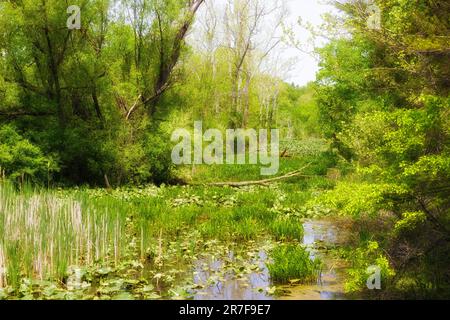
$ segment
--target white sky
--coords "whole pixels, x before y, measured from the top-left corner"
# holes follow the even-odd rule
[[[315,26],[319,26],[323,23],[322,14],[336,10],[331,6],[326,4],[324,0],[288,0],[288,5],[290,9],[290,23],[295,26],[299,16],[303,22],[309,22]],[[318,63],[312,56],[293,48],[286,51],[286,56],[294,56],[298,57],[294,68],[286,80],[287,81],[300,85],[304,85],[311,81],[316,80],[315,76],[319,68]],[[310,36],[304,29],[298,27],[294,30],[297,37],[302,43],[306,43]]]

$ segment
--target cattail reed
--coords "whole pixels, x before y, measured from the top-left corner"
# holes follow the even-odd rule
[[[121,247],[126,246],[123,226],[126,220],[126,210],[112,199],[97,199],[91,202],[87,196],[75,199],[62,196],[45,191],[37,191],[23,190],[19,192],[15,191],[13,187],[5,182],[0,182],[0,288],[7,285],[18,286],[23,276],[34,279],[61,279],[67,275],[69,267],[88,265],[95,263],[117,263],[120,258]],[[113,261],[107,261],[111,257]]]

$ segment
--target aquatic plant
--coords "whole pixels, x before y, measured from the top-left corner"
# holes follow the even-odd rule
[[[277,241],[280,240],[301,240],[303,237],[303,226],[301,222],[297,219],[291,219],[283,217],[280,217],[272,221],[269,228],[271,233]]]
[[[315,281],[320,277],[322,267],[322,263],[318,258],[312,259],[309,252],[305,248],[298,244],[279,245],[273,249],[270,255],[272,262],[267,264],[267,265],[271,279],[274,283],[278,283],[285,284],[290,282],[303,283]]]
[[[109,260],[117,263],[126,244],[125,235],[126,211],[117,201],[107,200],[100,200],[88,205],[86,198],[59,197],[51,192],[31,190],[24,190],[17,192],[12,185],[0,182],[0,285],[18,287],[22,276],[44,280],[51,278],[62,279],[66,276],[69,265],[88,265],[98,262]]]

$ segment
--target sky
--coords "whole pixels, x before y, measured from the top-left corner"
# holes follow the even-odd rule
[[[325,4],[325,0],[289,0],[287,1],[290,11],[289,22],[293,25],[298,25],[297,22],[299,17],[305,22],[309,22],[315,26],[320,26],[323,22],[322,15],[328,12],[335,10],[332,6]],[[316,79],[315,75],[319,69],[318,62],[313,56],[290,47],[283,55],[287,57],[296,57],[296,62],[293,69],[285,80],[301,86],[306,85],[307,83]],[[298,27],[293,30],[301,43],[306,43],[310,35],[303,29]]]

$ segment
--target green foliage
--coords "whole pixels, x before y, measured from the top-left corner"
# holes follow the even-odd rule
[[[394,232],[398,234],[402,234],[410,232],[414,232],[419,227],[426,222],[426,215],[422,212],[405,212],[401,220],[397,221],[394,228]]]
[[[390,266],[388,258],[384,255],[378,243],[374,241],[369,241],[355,250],[347,251],[347,259],[351,262],[351,266],[348,270],[348,280],[345,285],[345,290],[348,292],[355,292],[367,290],[367,280],[369,276],[368,271],[368,267],[375,266],[381,269],[381,280],[382,288],[388,287],[390,279],[395,275],[395,270]]]
[[[300,221],[296,221],[295,219],[290,219],[282,217],[279,217],[272,222],[270,226],[270,231],[274,236],[276,240],[296,240],[301,241],[303,238],[303,227]]]
[[[115,160],[116,147],[111,148],[112,141],[110,141],[105,133],[99,130],[94,129],[90,129],[90,126],[82,121],[74,121],[74,126],[69,127],[64,131],[63,138],[56,136],[56,131],[51,149],[57,148],[61,151],[60,155],[61,159],[61,172],[58,180],[70,184],[80,184],[104,185],[104,175],[109,173],[112,166]],[[63,146],[59,144],[64,141]]]
[[[292,244],[288,245],[284,245],[278,246],[272,250],[270,256],[273,262],[267,265],[271,279],[276,283],[289,283],[290,281],[303,283],[315,281],[319,276],[322,267],[322,263],[318,258],[312,260],[308,251],[304,248],[297,244]]]
[[[397,189],[396,185],[387,185],[356,182],[339,182],[333,190],[326,192],[312,202],[317,203],[336,209],[340,215],[350,215],[356,217],[368,214],[369,215],[376,215],[380,209],[390,209],[390,205],[385,200],[384,196],[387,190]]]
[[[356,168],[352,177],[337,183],[336,189],[320,196],[317,201],[342,213],[358,217],[363,214],[387,214],[396,218],[397,222],[392,233],[380,235],[388,240],[382,243],[384,249],[390,252],[389,258],[392,265],[401,266],[396,282],[409,281],[409,277],[417,271],[424,275],[412,287],[428,288],[430,292],[448,287],[448,281],[436,282],[431,274],[423,271],[433,269],[436,274],[447,274],[443,269],[432,268],[428,261],[440,257],[445,260],[448,244],[449,219],[450,209],[449,184],[449,119],[450,103],[448,93],[448,40],[445,36],[450,28],[449,20],[444,16],[449,7],[447,1],[421,1],[376,0],[376,4],[381,10],[382,33],[369,29],[363,3],[350,1],[336,6],[345,13],[345,27],[349,36],[335,39],[318,51],[321,57],[321,67],[316,84],[318,104],[321,122],[326,135],[332,140],[332,149]],[[416,253],[405,262],[399,252],[406,246]],[[363,279],[364,269],[355,272],[355,277]],[[362,284],[355,284],[354,289]]]
[[[27,0],[15,4],[2,0],[0,18],[0,124],[13,124],[27,135],[36,146],[46,155],[53,155],[60,163],[61,171],[55,177],[56,182],[71,185],[76,184],[105,185],[105,174],[113,185],[131,182],[162,182],[171,179],[167,150],[170,141],[157,130],[158,124],[155,118],[165,118],[170,108],[160,108],[172,104],[163,100],[163,93],[167,91],[178,61],[185,56],[184,27],[192,25],[194,12],[188,12],[191,3],[187,1],[155,1],[151,0],[139,2],[99,0],[91,1],[75,1],[70,4],[81,6],[83,30],[68,30],[66,26],[68,4],[60,1],[50,0],[42,4]],[[48,182],[46,177],[39,177],[40,182]],[[159,19],[153,19],[157,11]],[[161,115],[154,114],[161,109]]]
[[[299,139],[303,142],[311,141],[313,143],[319,141],[322,136],[322,132],[320,128],[318,106],[315,94],[314,85],[311,83],[306,86],[301,88],[295,87],[297,86],[286,85],[280,96],[278,122],[278,127],[281,128],[281,136]]]
[[[281,152],[285,151],[288,155],[297,157],[301,158],[312,157],[316,158],[328,150],[328,145],[324,139],[317,138],[311,137],[303,139],[292,139],[288,140],[288,139],[280,141],[280,148]]]
[[[55,164],[52,159],[45,157],[39,147],[34,145],[24,138],[11,126],[0,126],[0,171],[3,171],[5,175],[13,180],[21,178],[23,183],[24,178],[32,180],[39,179],[46,179],[50,173],[56,170]]]
[[[325,133],[329,138],[333,138],[334,145],[344,156],[349,157],[349,152],[335,137],[335,133],[341,131],[345,125],[350,121],[358,111],[358,101],[364,99],[365,95],[362,88],[366,81],[365,74],[362,70],[367,70],[370,65],[369,61],[371,49],[369,45],[365,40],[356,38],[351,40],[337,40],[331,43],[323,49],[319,51],[322,57],[321,64],[322,69],[319,73],[316,87],[320,118],[320,122]]]
[[[302,89],[283,82],[280,76],[269,74],[257,62],[261,54],[258,49],[248,45],[243,56],[245,44],[238,42],[236,48],[225,45],[211,29],[205,37],[206,47],[192,46],[185,38],[194,22],[193,1],[179,0],[112,1],[108,0],[76,1],[72,4],[82,7],[82,30],[66,30],[67,4],[56,0],[48,0],[43,5],[29,0],[18,3],[2,2],[0,19],[0,124],[13,124],[48,157],[57,159],[61,169],[53,178],[56,185],[75,185],[108,186],[118,186],[129,183],[135,184],[173,182],[173,173],[169,156],[170,134],[176,128],[192,126],[193,121],[202,120],[205,127],[224,129],[232,127],[279,128],[282,136],[291,142],[300,139],[307,141],[311,135],[316,139],[304,144],[302,153],[316,154],[321,144],[317,108],[312,84]],[[231,18],[245,25],[254,18],[245,10],[240,14],[217,22],[225,27]],[[230,67],[242,59],[242,65],[236,70],[230,71]],[[237,13],[242,3],[236,1],[233,6]],[[264,25],[260,19],[256,24],[263,29]]]
[[[205,284],[174,285],[188,270],[176,271],[180,264],[190,268],[215,269],[205,261],[219,255],[222,273],[207,278],[210,284],[224,283],[228,271],[240,278],[259,269],[260,243],[300,241],[303,235],[301,218],[316,218],[336,213],[361,223],[367,215],[382,224],[387,216],[391,227],[362,234],[362,245],[345,255],[351,264],[348,292],[364,290],[367,266],[380,265],[384,282],[396,282],[389,287],[438,297],[449,293],[450,174],[449,25],[447,0],[375,0],[381,11],[382,31],[367,29],[366,1],[346,1],[336,6],[345,14],[332,22],[334,32],[342,21],[344,37],[335,38],[317,51],[321,62],[316,82],[301,88],[283,82],[284,75],[269,74],[259,61],[262,55],[254,38],[247,44],[242,40],[252,18],[239,0],[230,5],[230,14],[212,30],[207,30],[199,48],[184,40],[194,21],[192,1],[169,0],[121,1],[99,0],[73,2],[82,7],[82,30],[66,30],[67,3],[55,0],[40,2],[26,0],[0,2],[0,180],[4,177],[23,183],[19,194],[12,186],[0,184],[0,288],[0,299],[13,295],[24,298],[78,298],[87,292],[67,289],[51,283],[37,283],[35,279],[55,278],[62,282],[77,273],[72,269],[82,264],[83,283],[100,283],[90,291],[103,299],[178,297],[191,298],[195,286],[206,288]],[[191,126],[194,120],[203,120],[205,128],[280,128],[282,141],[280,175],[305,167],[304,175],[266,186],[252,186],[237,190],[230,188],[163,186],[180,178],[198,184],[222,181],[260,180],[259,165],[189,166],[174,169],[170,155],[170,134],[175,128]],[[292,243],[274,248],[269,269],[273,280],[284,283],[315,280],[320,266],[304,248]],[[103,190],[82,189],[53,191],[27,190],[25,180],[47,185],[138,186]],[[132,274],[148,273],[152,280],[133,278]],[[215,37],[218,29],[226,29],[230,37]],[[261,22],[255,24],[255,30],[265,29]],[[237,39],[231,47],[226,38]]]
[[[424,179],[426,174],[428,179],[440,180],[439,175],[443,178],[448,177],[448,162],[447,151],[444,145],[448,140],[448,136],[445,132],[446,114],[449,104],[447,100],[428,97],[423,97],[424,108],[419,110],[406,110],[400,109],[390,112],[380,111],[358,115],[353,123],[340,137],[343,142],[352,148],[357,156],[361,166],[366,167],[366,172],[374,172],[380,180],[399,179],[410,184],[419,182],[413,178]],[[430,153],[430,149],[443,153],[439,155],[434,152]]]
[[[118,165],[116,169],[126,177],[126,182],[131,182],[137,185],[141,185],[149,182],[153,182],[158,184],[171,181],[173,166],[171,156],[171,145],[166,142],[171,140],[162,132],[150,133],[145,135],[142,141],[129,145],[124,147],[124,153],[116,156],[121,160],[117,161]]]
[[[275,198],[282,207],[287,198],[288,191],[299,192],[301,186],[291,185],[286,189],[282,186],[239,188],[152,186],[138,188],[124,187],[112,190],[83,188],[54,190],[53,191],[25,188],[18,192],[8,184],[0,184],[0,210],[7,212],[0,224],[0,286],[6,287],[0,291],[3,298],[44,299],[92,299],[96,297],[107,300],[122,294],[130,295],[136,299],[191,297],[195,290],[201,291],[222,281],[231,274],[242,282],[248,275],[269,272],[261,267],[269,258],[261,252],[269,252],[276,237],[281,241],[300,240],[303,235],[301,222],[298,218],[271,211]],[[207,283],[193,282],[193,270],[200,270],[207,279]],[[313,280],[318,274],[306,276],[310,266],[306,261],[301,271],[306,281]],[[41,264],[36,263],[44,253],[52,258]],[[301,256],[290,252],[296,264]],[[25,237],[30,232],[36,236],[31,241]],[[5,261],[8,266],[6,275],[2,273]],[[13,227],[5,222],[20,221]],[[18,245],[13,235],[18,235],[21,240]],[[41,245],[34,246],[34,239],[39,239]],[[67,286],[60,286],[58,281],[65,281]],[[304,251],[302,257],[306,259],[310,256]],[[295,273],[292,279],[296,281],[299,274]],[[214,267],[215,263],[222,263],[220,268]],[[34,218],[32,225],[26,223]],[[37,278],[45,280],[38,283]]]

